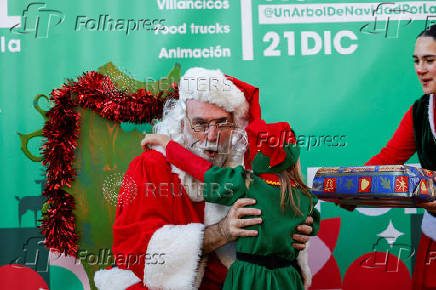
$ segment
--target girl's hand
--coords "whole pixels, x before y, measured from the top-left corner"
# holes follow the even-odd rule
[[[166,147],[166,146],[169,142],[171,140],[167,135],[161,134],[147,134],[143,140],[141,142],[141,146],[142,146],[144,150],[148,150],[147,144],[148,145],[154,145]]]

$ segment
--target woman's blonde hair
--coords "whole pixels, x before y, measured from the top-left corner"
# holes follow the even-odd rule
[[[303,214],[299,208],[301,201],[299,192],[309,197],[310,203],[310,213],[313,208],[313,203],[310,188],[306,185],[302,179],[300,166],[300,162],[298,161],[291,167],[284,170],[278,174],[280,182],[281,196],[281,201],[280,203],[282,211],[284,212],[285,206],[288,201],[291,207],[295,210],[296,214],[303,216]],[[298,191],[294,189],[300,189]]]

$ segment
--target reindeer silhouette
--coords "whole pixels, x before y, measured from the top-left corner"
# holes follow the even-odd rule
[[[17,196],[14,197],[19,201],[18,209],[19,227],[21,227],[21,218],[23,214],[24,214],[29,210],[33,210],[34,212],[34,216],[35,226],[37,226],[37,212],[42,209],[42,204],[46,201],[46,197],[42,196],[25,196],[21,198]]]

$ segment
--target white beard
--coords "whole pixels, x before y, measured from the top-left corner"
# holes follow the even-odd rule
[[[194,139],[192,135],[187,131],[185,126],[183,136],[184,142],[183,146],[195,154],[211,162],[216,166],[223,166],[227,159],[230,154],[219,153],[224,151],[223,147],[216,144],[204,145],[205,142],[201,143]],[[197,202],[204,200],[203,195],[204,187],[204,183],[199,180],[194,178],[186,172],[183,171],[171,164],[172,172],[177,173],[181,181],[182,186],[184,187],[186,192],[192,201]],[[213,159],[203,152],[208,149],[219,151]]]
[[[215,144],[204,144],[205,142],[201,143],[197,141],[192,136],[186,129],[185,127],[183,136],[181,141],[185,144],[179,144],[181,145],[195,154],[213,163],[213,165],[223,167],[234,167],[243,164],[243,150],[241,154],[241,148],[245,149],[246,144],[240,141],[240,136],[233,137],[232,144],[219,145]],[[193,202],[197,202],[204,201],[203,195],[204,183],[199,180],[194,178],[186,172],[178,168],[171,164],[171,169],[173,173],[177,174],[187,194]],[[218,152],[215,157],[211,158],[203,152],[207,149],[214,150]],[[154,149],[166,155],[165,149],[160,146],[153,146]],[[236,148],[236,151],[231,149]],[[222,153],[224,152],[230,152],[228,153]]]

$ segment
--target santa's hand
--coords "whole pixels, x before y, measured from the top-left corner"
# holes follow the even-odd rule
[[[243,219],[242,217],[246,216],[261,215],[261,210],[254,208],[245,208],[245,206],[254,204],[257,202],[253,199],[245,198],[239,198],[233,205],[229,211],[226,217],[218,223],[218,227],[222,236],[224,237],[227,242],[233,241],[242,236],[257,236],[258,232],[255,230],[245,230],[242,228],[250,225],[254,225],[262,223],[262,219],[260,218]]]
[[[143,140],[142,138],[141,145],[144,150],[148,150],[147,144],[148,145],[154,145],[166,147],[166,146],[171,140],[167,135],[161,134],[147,134]]]
[[[295,228],[298,232],[297,234],[293,234],[292,238],[297,242],[293,243],[293,247],[298,250],[302,250],[306,248],[306,244],[309,240],[309,236],[312,232],[313,230],[312,226],[313,222],[313,219],[310,215],[306,220],[304,225],[300,225]]]

